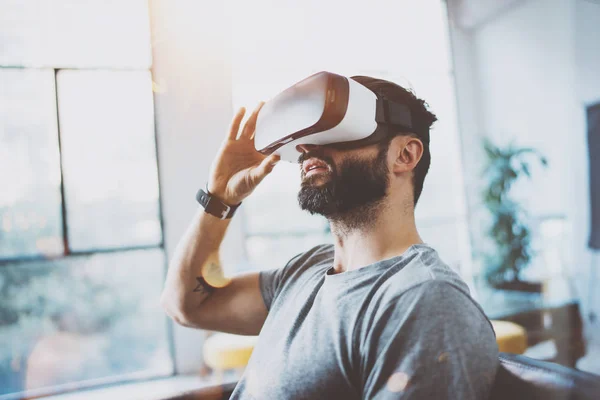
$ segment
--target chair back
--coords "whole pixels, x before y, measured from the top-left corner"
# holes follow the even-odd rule
[[[561,400],[600,400],[600,376],[595,375],[559,365],[554,363],[535,360],[525,356],[505,353],[499,353],[500,364],[492,391],[491,400],[509,399],[514,400],[528,399]]]

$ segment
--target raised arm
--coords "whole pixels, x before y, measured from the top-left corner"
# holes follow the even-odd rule
[[[168,315],[181,325],[240,334],[258,334],[268,314],[259,289],[258,274],[254,273],[233,277],[224,277],[219,254],[219,249],[231,220],[222,220],[207,213],[200,207],[180,241],[170,263],[165,285],[161,298],[161,303]],[[209,192],[225,203],[231,205],[238,204],[251,194],[256,187],[272,170],[278,160],[278,156],[272,155],[267,157],[256,151],[254,144],[254,134],[256,119],[262,103],[253,113],[240,131],[240,125],[245,113],[244,108],[240,109],[233,119],[228,133],[212,165],[208,185]]]

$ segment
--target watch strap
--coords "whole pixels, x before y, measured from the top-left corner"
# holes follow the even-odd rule
[[[218,198],[213,195],[206,188],[206,191],[202,188],[198,190],[196,195],[196,199],[206,212],[222,220],[231,218],[241,203],[232,206],[225,203]]]

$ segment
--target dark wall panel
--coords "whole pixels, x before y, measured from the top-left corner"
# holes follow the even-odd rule
[[[600,104],[596,104],[595,106],[589,107],[587,111],[588,129],[588,139],[590,163],[590,182],[591,204],[591,233],[589,246],[594,249],[600,249]]]

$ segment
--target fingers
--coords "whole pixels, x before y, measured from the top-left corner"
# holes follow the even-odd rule
[[[251,140],[254,134],[256,126],[257,117],[262,107],[265,103],[264,102],[260,102],[246,122],[242,131],[240,135],[240,139],[244,139]]]
[[[280,159],[280,156],[276,154],[273,154],[263,160],[260,165],[253,170],[253,179],[255,184],[259,183],[271,172]]]
[[[246,110],[244,107],[241,107],[236,114],[233,119],[231,123],[227,138],[230,140],[236,140],[238,133],[240,124],[245,114]]]

